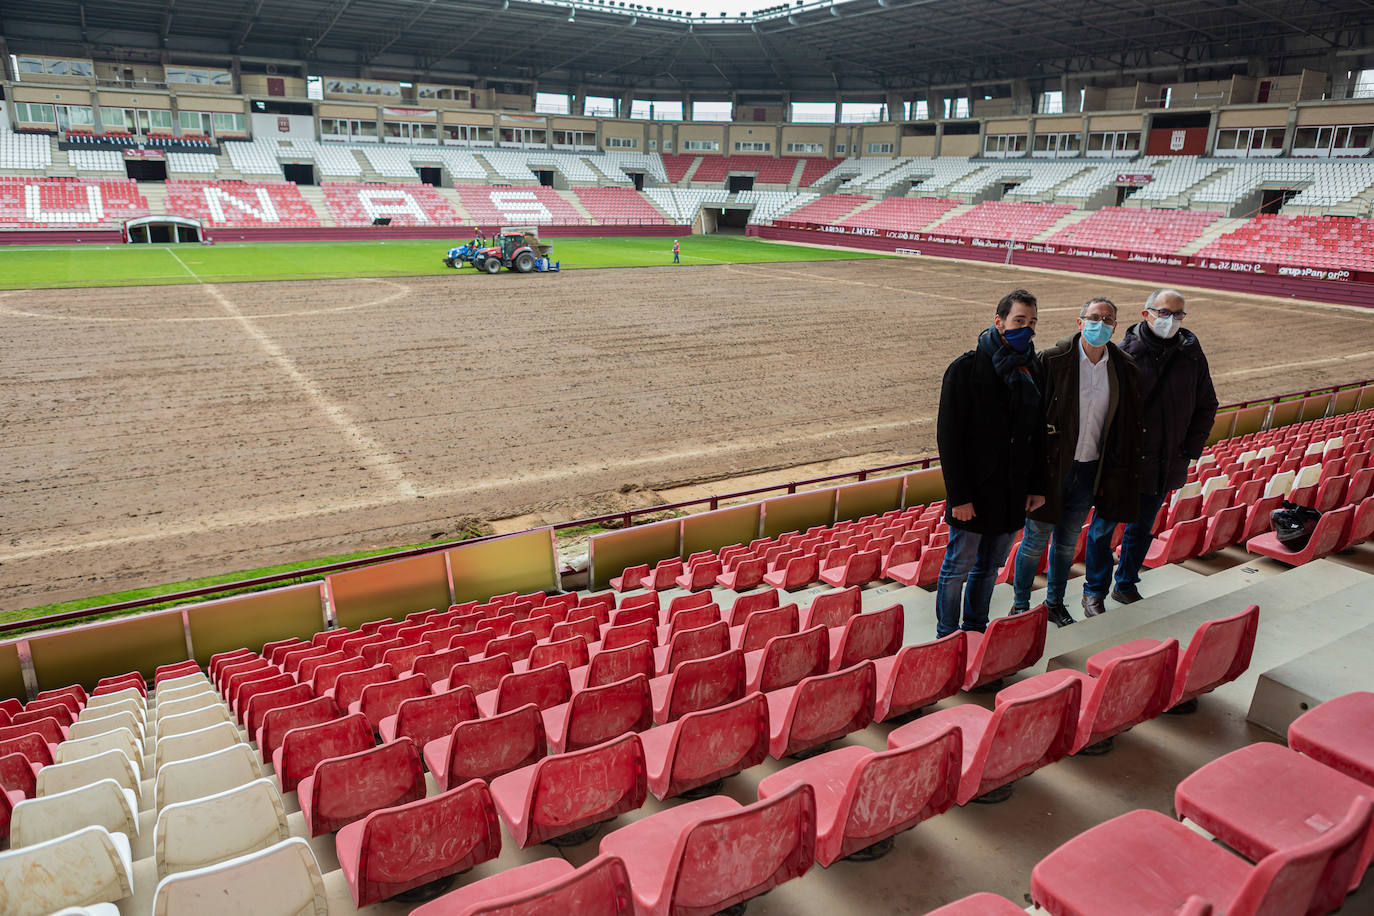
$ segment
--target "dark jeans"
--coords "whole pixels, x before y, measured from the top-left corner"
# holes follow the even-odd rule
[[[1125,530],[1115,573],[1116,586],[1135,585],[1139,580],[1139,572],[1153,538],[1151,531],[1155,519],[1168,494],[1168,492],[1141,494],[1137,518],[1128,524]],[[1095,569],[1091,563],[1084,594],[1105,598],[1112,576],[1112,567],[1110,559],[1110,543],[1117,523],[1096,517],[1090,527],[1088,547],[1091,557],[1095,543],[1100,551],[1105,544],[1106,558],[1105,565]]]
[[[949,541],[938,578],[936,595],[937,637],[943,637],[959,629],[982,632],[987,628],[991,596],[998,574],[1010,551],[1014,533],[985,535],[951,526],[949,530]]]
[[[1074,462],[1061,487],[1059,523],[1049,523],[1027,518],[1015,563],[1013,611],[1028,610],[1036,572],[1046,545],[1050,545],[1050,555],[1046,604],[1062,604],[1065,590],[1079,536],[1091,505],[1098,461]],[[1110,570],[1110,553],[1106,563]]]

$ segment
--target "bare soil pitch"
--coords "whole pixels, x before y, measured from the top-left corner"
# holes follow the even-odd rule
[[[468,522],[531,513],[565,519],[651,497],[649,490],[862,454],[907,456],[931,453],[940,379],[949,360],[970,347],[1003,292],[1025,285],[1041,300],[1039,340],[1044,345],[1071,331],[1078,304],[1090,295],[1107,295],[1133,316],[1150,289],[1142,284],[934,260],[901,260],[579,271],[553,276],[498,276],[19,292],[0,295],[2,381],[0,608],[8,609],[157,583],[453,534]],[[1188,326],[1202,337],[1223,402],[1374,376],[1374,314],[1199,291],[1188,299]]]

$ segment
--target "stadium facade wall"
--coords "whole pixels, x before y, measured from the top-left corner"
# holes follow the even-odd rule
[[[459,239],[471,230],[456,226],[410,226],[366,227],[318,227],[285,229],[257,227],[221,227],[205,230],[206,237],[215,242],[381,241],[392,239]],[[0,245],[17,245],[124,244],[121,230],[72,229],[68,230],[9,230],[0,232]],[[541,235],[555,238],[617,236],[638,237],[665,237],[691,234],[691,225],[567,225],[539,224]]]
[[[1184,286],[1190,286],[1374,308],[1374,272],[1335,271],[1177,255],[1164,255],[1079,248],[1053,244],[1014,242],[1009,263],[1021,267],[1034,267]],[[999,263],[1008,263],[1007,241],[792,222],[781,220],[773,225],[747,226],[747,234],[764,239],[850,247],[897,253]]]

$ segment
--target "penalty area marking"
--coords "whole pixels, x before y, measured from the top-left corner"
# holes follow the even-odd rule
[[[174,250],[166,247],[165,251],[184,268],[187,273],[199,284],[203,284],[203,280],[184,262]]]

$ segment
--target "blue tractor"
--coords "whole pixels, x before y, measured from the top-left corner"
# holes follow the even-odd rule
[[[466,244],[449,249],[443,260],[444,264],[450,268],[459,269],[466,263],[472,263],[475,254],[481,248],[470,244]]]

